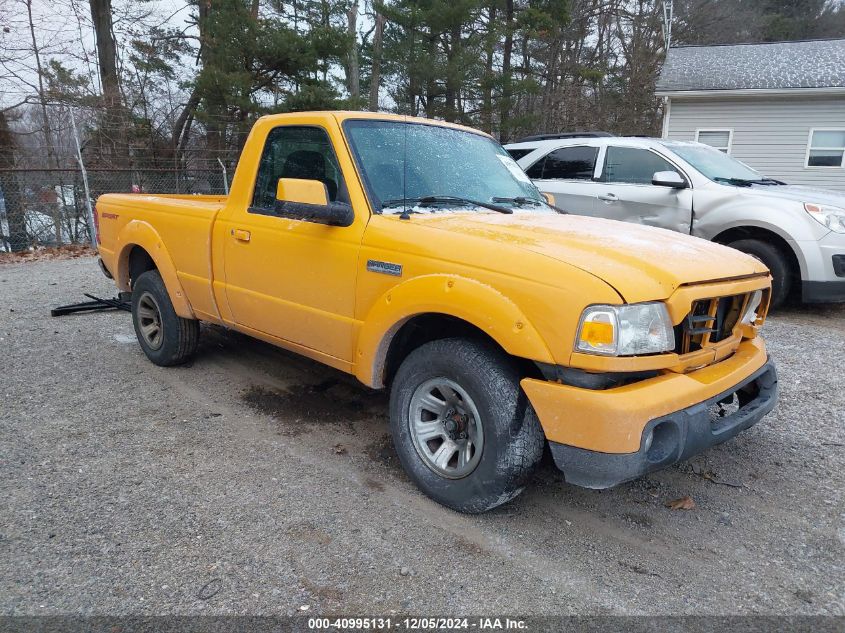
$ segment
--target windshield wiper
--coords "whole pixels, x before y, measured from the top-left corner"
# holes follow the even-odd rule
[[[737,186],[749,187],[754,184],[769,185],[784,185],[784,182],[769,178],[753,179],[746,179],[730,177],[714,177],[713,180],[718,182],[722,182]]]
[[[568,212],[558,207],[547,202],[534,199],[523,196],[519,196],[515,197],[496,197],[492,198],[492,202],[510,202],[519,205],[529,204],[533,206],[545,205],[562,214],[568,214]]]
[[[434,195],[414,198],[393,199],[382,202],[382,209],[393,206],[397,206],[401,204],[413,203],[423,207],[436,204],[458,203],[464,205],[470,205],[485,208],[505,214],[512,214],[513,210],[506,207],[494,204],[461,197],[444,195]],[[414,212],[410,209],[405,209],[402,216]]]

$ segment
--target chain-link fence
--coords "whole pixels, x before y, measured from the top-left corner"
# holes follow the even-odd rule
[[[226,194],[238,160],[241,137],[235,134],[214,136],[210,143],[206,129],[189,120],[176,121],[171,117],[155,122],[121,109],[118,116],[107,109],[88,104],[41,100],[4,109],[0,103],[0,251],[21,251],[40,247],[90,243],[90,211],[99,196],[106,193]]]
[[[89,225],[85,183],[81,169],[0,169],[0,249],[7,251],[33,247],[89,242]],[[100,195],[109,193],[227,194],[230,176],[220,168],[215,170],[207,169],[96,169],[87,171],[87,184],[92,206]]]

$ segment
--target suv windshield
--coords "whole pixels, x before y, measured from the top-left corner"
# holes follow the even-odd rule
[[[766,180],[762,175],[739,161],[719,150],[703,144],[681,143],[663,143],[673,152],[686,161],[706,177],[711,180],[725,182],[760,182]]]
[[[441,126],[399,121],[349,119],[343,125],[370,200],[375,212],[401,213],[407,209],[423,212],[464,211],[469,210],[515,212],[555,212],[546,203],[539,191],[513,159],[498,143],[482,135]]]

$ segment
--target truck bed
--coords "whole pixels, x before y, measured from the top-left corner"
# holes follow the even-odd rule
[[[99,250],[105,264],[110,270],[114,270],[117,258],[127,255],[127,240],[131,241],[131,233],[153,229],[166,246],[165,251],[172,259],[180,283],[192,307],[197,311],[213,315],[217,312],[212,294],[211,285],[213,277],[211,259],[212,230],[217,214],[226,204],[228,197],[216,195],[154,194],[106,194],[99,198],[96,206],[99,224],[100,244]],[[136,222],[124,236],[118,244],[117,236],[130,222]]]

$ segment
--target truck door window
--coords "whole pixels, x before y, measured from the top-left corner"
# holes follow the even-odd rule
[[[592,180],[598,151],[598,147],[577,146],[561,148],[550,153],[545,159],[542,169],[542,176],[533,176],[529,169],[528,176],[545,179]]]
[[[677,173],[677,169],[670,163],[653,152],[642,149],[623,147],[609,146],[607,149],[602,179],[606,182],[636,184],[651,184],[654,173],[661,171],[673,171]]]
[[[264,213],[273,212],[278,181],[281,177],[319,180],[325,184],[328,191],[330,201],[347,201],[341,171],[327,132],[321,128],[302,126],[282,126],[274,129],[269,133],[263,150],[256,180],[251,211]]]

